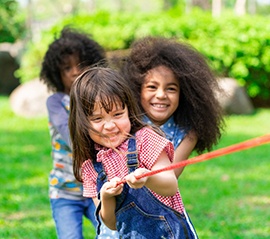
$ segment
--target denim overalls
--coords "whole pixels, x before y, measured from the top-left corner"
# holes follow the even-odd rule
[[[145,187],[138,189],[133,189],[128,186],[128,184],[125,184],[122,193],[116,197],[116,209],[117,229],[119,233],[119,238],[124,239],[184,239],[197,238],[195,230],[189,220],[188,216],[180,213],[167,206],[161,202]],[[128,144],[128,151],[132,152],[127,155],[128,160],[127,165],[130,173],[134,171],[138,166],[138,162],[136,150],[136,142],[134,138],[130,138]],[[105,172],[103,171],[101,163],[94,163],[94,167],[98,173],[97,186],[98,192],[105,181],[107,180]],[[96,212],[98,222],[99,218],[98,214],[100,210],[100,205],[99,205]],[[97,229],[97,234],[99,234],[100,225]]]

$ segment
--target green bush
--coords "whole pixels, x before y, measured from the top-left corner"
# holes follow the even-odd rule
[[[23,82],[38,76],[40,68],[41,61],[49,43],[53,39],[53,35],[57,33],[66,25],[70,25],[91,34],[106,50],[110,51],[120,49],[127,49],[132,41],[140,37],[149,35],[158,36],[158,35],[177,39],[188,43],[192,45],[207,57],[214,71],[221,77],[231,77],[237,79],[241,85],[245,86],[251,98],[258,97],[265,99],[270,99],[270,85],[269,81],[270,73],[270,17],[252,16],[237,17],[230,14],[225,14],[218,18],[213,18],[210,13],[197,10],[187,14],[181,14],[174,11],[147,14],[143,13],[130,14],[126,13],[110,13],[102,11],[92,15],[80,15],[66,18],[57,24],[48,31],[42,33],[42,41],[31,43],[23,58],[21,68],[17,73]]]
[[[0,43],[2,42],[6,42],[13,43],[17,40],[23,38],[25,31],[24,18],[21,13],[20,15],[18,3],[14,0],[1,0],[0,3]]]
[[[270,76],[270,24],[269,26],[270,19],[263,17],[252,17],[248,16],[242,17],[233,17],[228,15],[218,19],[214,19],[208,22],[201,17],[200,25],[197,25],[200,31],[188,38],[189,42],[205,55],[213,65],[214,68],[219,75],[231,77],[237,79],[240,83],[246,87],[251,98],[258,96],[264,99],[270,99],[270,84],[269,80]]]

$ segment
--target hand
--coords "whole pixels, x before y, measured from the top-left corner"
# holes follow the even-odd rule
[[[136,189],[141,188],[146,184],[148,177],[145,177],[138,179],[136,177],[141,175],[145,173],[150,171],[150,170],[143,168],[138,168],[132,173],[126,176],[125,179],[128,184],[131,188],[135,188]]]
[[[121,194],[121,193],[123,189],[123,184],[121,184],[117,185],[118,182],[122,180],[121,179],[117,177],[116,177],[111,180],[111,181],[104,183],[102,187],[100,192],[101,194],[101,199],[108,199],[117,195]]]

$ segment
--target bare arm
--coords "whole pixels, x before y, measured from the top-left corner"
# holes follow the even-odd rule
[[[157,174],[148,177],[144,177],[140,179],[137,180],[135,176],[138,176],[150,170],[144,168],[140,168],[135,171],[135,172],[128,175],[125,178],[130,187],[135,188],[140,188],[144,186],[148,187],[150,189],[160,195],[165,196],[170,196],[174,195],[177,191],[178,186],[177,179],[175,176],[174,171],[172,170],[161,172]],[[158,159],[152,168],[152,170],[156,170],[171,165],[171,163],[165,151],[164,152],[163,150]]]
[[[192,152],[198,140],[196,134],[192,131],[190,131],[186,136],[181,143],[175,150],[174,161],[172,162],[177,163],[187,160],[190,155]],[[184,167],[180,168],[176,168],[174,171],[177,178],[180,176],[184,169]]]
[[[98,198],[96,197],[91,199],[93,200],[93,201],[96,207],[98,206],[99,202]]]

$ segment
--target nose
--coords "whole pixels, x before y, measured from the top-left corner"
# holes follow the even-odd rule
[[[80,73],[80,68],[78,66],[74,66],[72,69],[72,72],[73,76],[77,77]]]
[[[113,129],[115,127],[115,123],[111,120],[107,120],[109,121],[105,121],[104,125],[104,129],[109,130]]]
[[[166,92],[166,91],[162,89],[158,89],[156,93],[156,97],[159,98],[166,98],[167,97]]]

